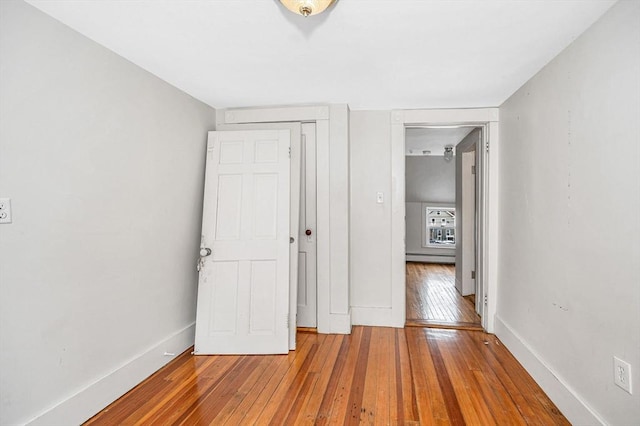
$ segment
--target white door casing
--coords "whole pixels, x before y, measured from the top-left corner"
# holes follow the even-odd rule
[[[201,247],[211,249],[211,254],[201,258],[196,319],[195,354],[268,354],[287,353],[289,348],[289,267],[290,231],[289,227],[290,165],[289,157],[290,135],[288,130],[221,131],[209,132],[207,154]]]
[[[298,269],[297,314],[297,326],[304,327],[316,327],[317,323],[316,244],[316,144],[315,123],[304,123],[302,127],[303,136],[301,146],[301,174],[300,181],[301,185],[300,202],[300,221]]]
[[[492,165],[489,161],[488,148],[491,139],[494,151],[497,151],[498,132],[497,123],[488,123],[481,132],[475,154],[476,176],[475,201],[476,205],[475,212],[475,264],[476,276],[475,285],[476,311],[481,318],[482,326],[489,332],[494,333],[494,320],[496,309],[496,303],[497,283],[494,282],[497,270],[497,238],[491,230],[497,230],[497,191],[495,187],[497,182],[496,170],[497,164],[497,152],[493,155],[494,161]]]
[[[286,123],[233,124],[219,124],[216,130],[289,130],[291,136],[290,147],[290,235],[293,239],[290,244],[289,320],[289,350],[296,350],[297,303],[298,281],[299,273],[304,273],[299,271],[298,263],[299,259],[299,231],[301,186],[301,146],[303,127],[301,123],[291,122]]]

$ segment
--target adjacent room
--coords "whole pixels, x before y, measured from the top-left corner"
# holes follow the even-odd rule
[[[640,32],[640,2],[633,0],[569,1],[260,0],[134,1],[1,0],[0,5],[0,425],[137,424],[519,424],[631,425],[640,419]],[[617,212],[617,224],[602,211]]]
[[[407,265],[406,287],[407,307],[407,324],[412,325],[481,329],[480,309],[476,307],[475,257],[477,240],[475,230],[477,215],[476,193],[480,186],[476,184],[476,160],[475,153],[482,140],[482,128],[452,125],[444,126],[407,128],[405,138],[405,170],[406,230],[405,245]]]

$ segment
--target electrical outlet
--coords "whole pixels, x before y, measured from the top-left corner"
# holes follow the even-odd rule
[[[10,198],[0,198],[0,223],[12,223],[11,206]]]
[[[614,356],[614,383],[621,388],[630,394],[632,394],[631,371],[631,365],[628,363]]]

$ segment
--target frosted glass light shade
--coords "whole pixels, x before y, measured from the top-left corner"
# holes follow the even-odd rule
[[[295,13],[305,16],[315,15],[321,13],[331,5],[335,0],[279,0],[286,8]]]

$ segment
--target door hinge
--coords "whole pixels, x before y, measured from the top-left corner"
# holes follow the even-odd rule
[[[288,155],[290,159],[291,157],[291,147],[289,147],[288,150]]]
[[[471,172],[472,174],[476,174],[476,167],[477,166],[473,165],[471,167]]]
[[[489,153],[489,143],[488,139],[485,143],[486,148],[486,152]]]
[[[289,314],[286,314],[285,317],[286,324],[286,328],[289,329],[289,321],[290,317]]]
[[[477,271],[473,270],[471,272],[471,279],[475,279],[476,277],[476,272]]]
[[[488,303],[488,297],[486,294],[484,297],[484,305],[486,306]]]

